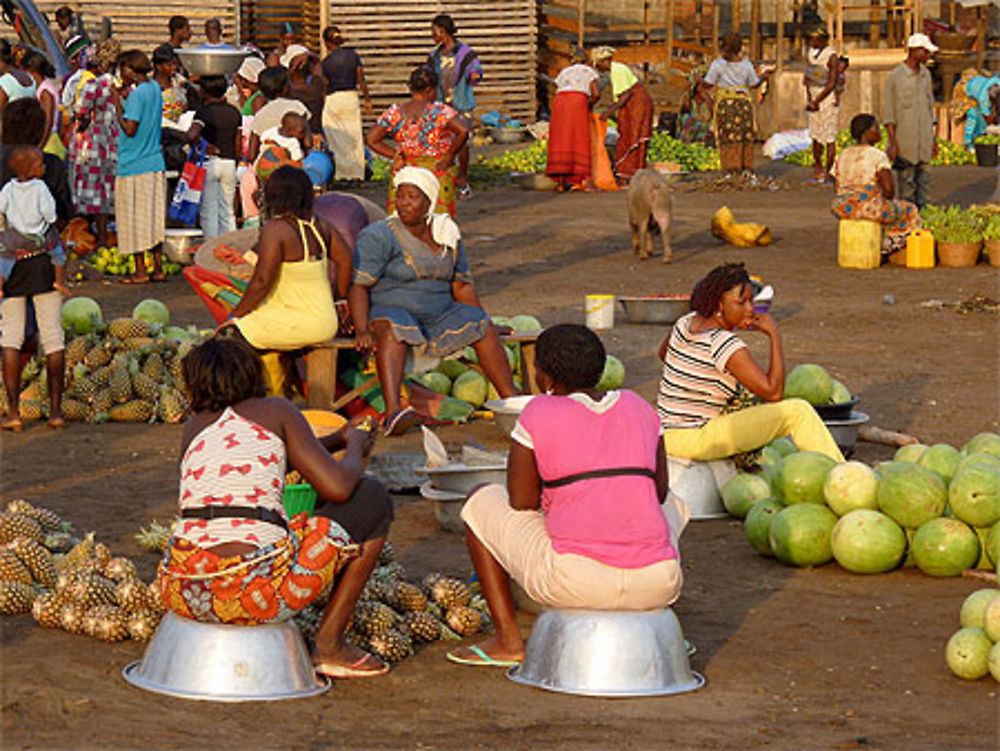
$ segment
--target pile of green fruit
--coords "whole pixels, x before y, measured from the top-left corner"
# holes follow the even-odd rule
[[[945,651],[946,663],[956,676],[969,680],[976,680],[989,674],[1000,683],[1000,588],[984,588],[971,593],[964,601],[960,610],[960,628],[948,640]]]
[[[105,247],[99,248],[87,258],[86,263],[101,273],[116,276],[123,276],[135,274],[137,269],[136,260],[139,254],[123,254],[119,252],[118,246],[109,248]],[[164,258],[162,264],[164,272],[171,275],[179,274],[182,269],[181,265]],[[146,252],[143,256],[146,273],[152,274],[154,269],[153,264],[152,254]]]
[[[707,172],[721,170],[721,165],[718,150],[700,143],[687,143],[674,138],[665,133],[659,132],[653,134],[648,146],[647,157],[647,162],[672,162],[680,165],[683,170],[693,172]]]
[[[206,335],[192,327],[185,329],[170,325],[169,309],[159,300],[148,299],[137,304],[128,318],[118,318],[105,323],[100,306],[90,297],[74,297],[64,303],[62,314],[63,327],[66,332],[64,391],[61,405],[64,417],[69,421],[100,423],[110,420],[121,422],[180,422],[188,410],[188,400],[184,393],[181,369],[182,358]],[[42,359],[36,355],[22,370],[18,408],[22,421],[36,421],[48,416],[49,398],[46,370]],[[0,409],[7,410],[6,390],[0,390]]]
[[[936,137],[938,153],[929,164],[933,166],[951,166],[975,164],[976,160],[974,154],[963,146]],[[814,163],[811,149],[806,149],[786,156],[784,160],[788,163],[800,166],[810,166]],[[849,130],[845,129],[838,132],[836,140],[836,150],[838,154],[846,148],[856,143]],[[888,144],[887,132],[884,126],[880,127],[881,138],[875,146],[884,151]]]
[[[994,214],[984,207],[974,207],[967,209],[954,205],[945,207],[928,204],[921,209],[921,217],[925,228],[931,231],[938,242],[949,243],[980,243],[984,238],[984,232]]]
[[[974,144],[996,145],[1000,145],[1000,135],[994,134],[985,134],[979,136],[974,139]]]

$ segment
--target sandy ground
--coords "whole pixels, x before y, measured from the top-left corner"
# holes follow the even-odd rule
[[[698,651],[691,663],[709,679],[700,692],[660,699],[596,701],[517,687],[497,671],[450,666],[440,645],[424,649],[380,680],[338,683],[323,697],[279,704],[217,705],[167,699],[132,688],[120,678],[120,669],[142,654],[142,645],[130,642],[112,645],[37,627],[28,617],[2,619],[2,748],[7,749],[512,749],[997,749],[998,741],[997,685],[989,679],[969,683],[953,678],[943,662],[943,645],[957,625],[960,602],[981,584],[965,579],[934,580],[912,569],[870,578],[849,575],[834,564],[811,570],[791,570],[751,552],[738,520],[693,522],[681,543],[686,583],[676,611]],[[836,224],[826,209],[830,192],[802,186],[806,170],[779,168],[793,188],[773,193],[716,194],[676,192],[673,265],[636,261],[630,251],[623,194],[532,194],[509,189],[480,193],[460,207],[460,219],[484,302],[492,314],[534,313],[545,323],[582,320],[585,293],[681,293],[721,261],[743,260],[777,289],[776,306],[788,363],[820,362],[857,392],[874,425],[913,433],[925,441],[960,444],[979,431],[998,430],[998,316],[920,307],[926,300],[962,301],[978,291],[999,298],[997,270],[984,265],[969,269],[845,271],[836,267]],[[156,557],[137,548],[132,536],[148,519],[170,517],[175,501],[178,426],[105,425],[50,432],[40,425],[3,440],[2,497],[24,496],[59,511],[83,530],[92,529],[117,552],[137,557],[143,576],[151,577]],[[460,537],[439,531],[427,504],[401,495],[392,536],[412,579],[435,569],[468,576],[469,563]],[[627,364],[628,386],[653,399],[658,371],[654,352],[664,332],[660,327],[620,325],[605,335],[606,346]],[[108,316],[123,314],[149,293],[168,301],[177,322],[209,324],[207,315],[182,281],[143,290],[89,281],[79,292],[99,298]],[[721,246],[709,236],[709,218],[725,202],[742,219],[768,223],[778,240],[769,248],[742,250]],[[992,193],[994,172],[973,167],[934,170],[933,194],[940,202],[982,202]],[[442,431],[447,440],[502,445],[496,428],[485,422]],[[415,437],[380,442],[377,452],[411,452],[418,449]],[[861,443],[857,456],[870,462],[890,456],[886,448]],[[763,354],[761,336],[747,335],[756,353]]]

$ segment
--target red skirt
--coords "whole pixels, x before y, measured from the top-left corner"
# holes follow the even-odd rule
[[[653,103],[645,87],[637,82],[633,87],[631,95],[626,103],[618,112],[618,122],[619,138],[616,149],[616,159],[615,172],[620,177],[628,179],[638,170],[645,168],[647,148],[652,133]]]
[[[589,107],[589,99],[586,93],[571,91],[556,93],[552,108],[549,132],[548,157],[546,172],[550,177],[567,181],[572,184],[578,184],[591,177],[591,153]]]

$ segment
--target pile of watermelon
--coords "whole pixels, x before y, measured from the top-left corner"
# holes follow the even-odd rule
[[[988,673],[1000,683],[1000,588],[984,588],[974,592],[966,598],[960,610],[960,629],[953,634],[947,643],[945,651],[946,662],[954,674],[963,679],[974,680],[984,677]]]
[[[942,577],[959,575],[968,568],[1000,568],[1000,434],[981,432],[959,450],[946,444],[905,446],[889,461],[872,468],[856,460],[839,464],[819,453],[797,451],[790,438],[781,438],[763,449],[759,474],[738,473],[722,489],[723,502],[730,514],[744,519],[747,538],[753,548],[788,565],[810,567],[836,560],[845,570],[860,574],[884,573],[900,566],[915,566],[928,575]]]

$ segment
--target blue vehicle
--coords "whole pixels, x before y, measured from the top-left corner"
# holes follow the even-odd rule
[[[55,67],[58,76],[63,77],[69,74],[70,70],[64,52],[51,31],[47,17],[37,9],[32,0],[0,0],[0,15],[6,23],[13,27],[21,43],[32,47],[44,53]]]

